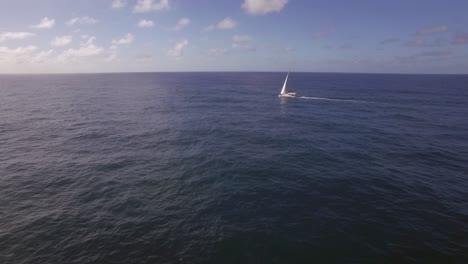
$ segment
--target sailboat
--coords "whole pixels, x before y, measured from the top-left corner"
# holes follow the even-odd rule
[[[284,82],[284,84],[280,93],[278,96],[279,97],[299,97],[295,92],[291,91],[287,91],[287,83],[290,72],[288,70],[288,73]]]

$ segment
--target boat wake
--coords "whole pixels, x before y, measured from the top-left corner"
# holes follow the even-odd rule
[[[315,97],[303,96],[299,96],[298,99],[302,99],[317,100],[335,101],[344,102],[354,102],[365,103],[369,103],[368,101],[364,101],[348,99],[337,99],[331,98]]]

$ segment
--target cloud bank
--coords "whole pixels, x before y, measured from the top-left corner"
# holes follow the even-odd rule
[[[27,32],[3,32],[5,33],[0,33],[0,42],[3,42],[9,40],[14,40],[30,38],[30,37],[35,36],[35,34]]]

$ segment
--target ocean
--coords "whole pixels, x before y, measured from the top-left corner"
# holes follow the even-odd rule
[[[347,263],[468,263],[468,75],[407,75],[371,74],[291,73],[289,87],[307,98],[278,98],[286,73],[215,73],[149,73],[46,75],[0,75],[0,264],[40,263]]]

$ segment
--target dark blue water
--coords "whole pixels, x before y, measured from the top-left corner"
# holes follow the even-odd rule
[[[148,73],[142,74],[51,75],[0,75],[0,263],[300,263],[468,263],[468,76],[444,75],[382,75],[293,73],[289,84],[301,95],[339,100],[305,99],[279,99],[277,95],[285,77],[282,73]]]

